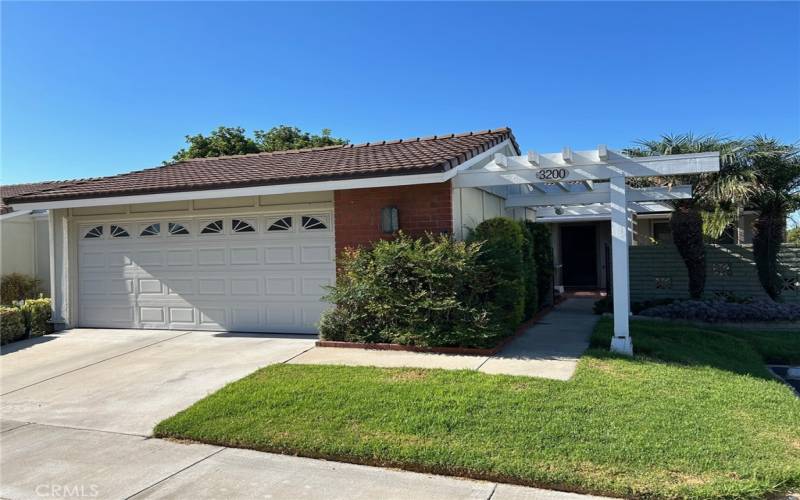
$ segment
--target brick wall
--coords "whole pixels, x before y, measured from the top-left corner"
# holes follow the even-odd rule
[[[654,246],[630,246],[630,277],[631,301],[637,301],[654,298],[688,298],[688,277],[686,268],[674,245],[658,245]],[[740,297],[768,298],[758,279],[751,245],[706,245],[706,259],[707,273],[705,291],[705,296],[711,298],[718,292],[733,293]],[[781,273],[786,279],[796,282],[800,279],[800,245],[783,245],[779,258]],[[800,290],[785,289],[781,294],[785,302],[800,302]]]
[[[426,231],[436,233],[451,233],[453,226],[452,195],[451,182],[390,187],[355,189],[334,191],[335,226],[335,242],[337,255],[346,247],[353,247],[367,244],[378,239],[391,237],[381,232],[381,208],[388,206],[398,207],[400,229],[406,233],[415,236],[424,234]]]

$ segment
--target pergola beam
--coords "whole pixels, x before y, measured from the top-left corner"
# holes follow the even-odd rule
[[[531,193],[519,195],[509,195],[505,204],[507,208],[570,205],[578,205],[604,203],[610,203],[610,183],[603,183],[594,185],[594,190],[585,192],[561,192],[553,193],[547,192]],[[690,199],[692,195],[691,185],[682,185],[669,188],[656,187],[640,188],[627,187],[626,193],[628,202],[663,201]]]
[[[610,202],[606,203],[599,203],[588,205],[568,205],[536,207],[536,222],[566,222],[572,220],[610,220],[611,212]],[[649,214],[673,212],[674,208],[669,202],[628,202],[628,209],[634,211],[638,216]]]
[[[555,159],[552,154],[538,155],[538,167],[529,162],[527,157],[515,156],[503,156],[500,165],[494,160],[482,168],[460,171],[453,179],[454,188],[523,184],[530,183],[601,181],[617,177],[645,177],[683,175],[707,172],[715,172],[719,170],[719,154],[715,152],[635,158],[630,158],[607,150],[607,160],[601,161],[597,151],[587,152],[571,152],[572,163],[565,163],[560,154]]]

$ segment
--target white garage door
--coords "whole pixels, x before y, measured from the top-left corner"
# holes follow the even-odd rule
[[[328,306],[320,298],[326,293],[322,287],[333,283],[335,274],[333,229],[331,213],[309,213],[272,216],[252,215],[194,218],[178,218],[84,224],[79,227],[79,325],[91,327],[193,329],[293,333],[315,333],[320,314]]]

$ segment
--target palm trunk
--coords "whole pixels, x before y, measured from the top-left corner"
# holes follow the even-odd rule
[[[785,213],[779,211],[775,213],[768,213],[762,212],[754,224],[753,251],[759,279],[766,293],[774,300],[778,300],[782,290],[782,283],[778,267],[778,255],[782,243],[786,217]]]
[[[701,299],[705,287],[706,275],[705,249],[702,230],[703,226],[702,219],[699,210],[691,204],[681,203],[676,203],[675,211],[671,214],[670,223],[674,243],[687,268],[689,283],[689,294],[692,299]]]

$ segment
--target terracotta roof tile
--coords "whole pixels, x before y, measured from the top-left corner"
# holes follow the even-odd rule
[[[106,177],[73,181],[32,192],[9,195],[9,201],[16,203],[144,194],[270,185],[305,182],[440,172],[448,170],[503,141],[510,140],[519,153],[518,147],[510,129],[503,128],[487,131],[361,144],[187,160],[163,166]]]
[[[11,207],[6,204],[6,199],[19,196],[32,194],[41,191],[65,186],[70,184],[75,181],[45,181],[45,182],[8,185],[0,185],[0,214],[8,213],[12,211]]]

